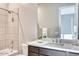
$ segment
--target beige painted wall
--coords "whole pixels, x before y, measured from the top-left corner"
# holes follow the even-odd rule
[[[38,12],[39,10],[38,15],[38,23],[40,28],[41,28],[45,27],[48,28],[48,37],[52,37],[50,38],[55,37],[56,37],[55,32],[58,32],[59,30],[59,23],[58,18],[59,20],[59,7],[72,5],[74,4],[70,4],[66,3],[68,4],[64,3],[46,3],[48,4],[44,3],[43,4],[39,4],[38,7],[39,7],[38,10],[39,8]],[[41,31],[40,33],[41,29],[40,29],[38,35],[39,36],[41,36]]]
[[[20,15],[21,24],[22,26],[25,38],[25,40],[26,42],[31,41],[37,38],[37,5],[35,4],[26,4],[24,5],[25,4],[21,5],[21,7],[19,11],[21,12],[19,13]]]

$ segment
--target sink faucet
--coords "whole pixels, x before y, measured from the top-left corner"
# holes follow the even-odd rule
[[[56,42],[57,44],[61,44],[61,39],[58,39],[57,37]]]
[[[61,43],[61,39],[56,38],[58,39],[54,39],[53,38],[52,43],[55,43],[60,44]]]

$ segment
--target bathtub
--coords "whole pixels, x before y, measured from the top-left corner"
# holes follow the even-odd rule
[[[0,50],[0,56],[13,56],[17,54],[18,52],[18,50],[14,50],[7,48],[8,49]]]

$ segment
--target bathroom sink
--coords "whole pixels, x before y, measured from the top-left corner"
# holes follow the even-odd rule
[[[56,47],[68,49],[71,49],[73,47],[71,45],[65,44],[61,43],[63,44],[51,43],[46,44],[47,46]]]
[[[45,44],[45,45],[53,47],[63,48],[67,49],[78,50],[79,50],[79,46],[77,46],[70,44],[62,44],[52,43],[49,43]]]

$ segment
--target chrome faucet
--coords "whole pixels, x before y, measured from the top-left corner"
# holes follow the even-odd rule
[[[58,39],[57,37],[56,42],[57,44],[61,44],[61,39]]]
[[[56,38],[58,39],[54,39],[53,38],[52,43],[55,43],[60,44],[61,43],[61,39]]]

